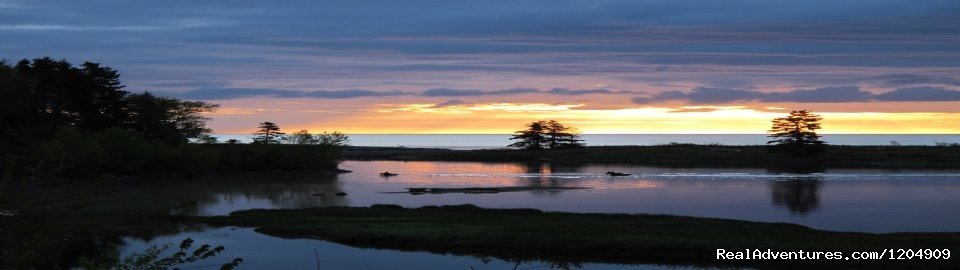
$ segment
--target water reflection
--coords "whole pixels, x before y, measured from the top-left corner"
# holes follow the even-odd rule
[[[166,211],[172,214],[197,215],[224,215],[237,210],[256,209],[299,208],[336,206],[346,206],[351,204],[349,198],[334,195],[343,190],[342,184],[337,181],[335,176],[300,174],[277,175],[273,174],[253,174],[210,177],[154,179],[123,186],[116,192],[97,201],[88,211],[128,213]]]
[[[470,204],[496,208],[535,208],[549,211],[666,214],[772,222],[796,223],[819,229],[868,232],[959,231],[960,225],[960,171],[892,171],[870,170],[773,171],[758,169],[661,168],[627,165],[596,164],[575,166],[542,162],[526,163],[355,161],[348,161],[342,167],[355,172],[334,176],[259,174],[223,177],[134,181],[86,210],[118,215],[164,214],[224,215],[237,210],[261,208],[296,208],[338,206],[366,206],[385,203],[407,206]],[[234,230],[186,231],[176,235],[157,238],[155,233],[140,235],[123,252],[143,251],[151,243],[177,242],[187,237],[228,246],[223,258],[244,257],[249,263],[243,269],[301,269],[316,266],[313,249],[322,250],[321,258],[329,269],[359,269],[404,267],[425,269],[514,268],[518,262],[436,254],[353,248],[316,240],[272,238],[243,228]],[[584,187],[589,189],[563,190],[536,190],[487,194],[431,194],[416,196],[400,193],[386,193],[412,187],[506,187],[511,186],[560,187]],[[650,268],[655,266],[629,266],[585,264],[584,269]],[[543,262],[521,262],[520,267],[565,267]],[[604,175],[608,170],[632,174],[615,177]],[[383,178],[378,175],[384,171],[399,173],[397,177]],[[334,196],[337,192],[348,192],[346,197]]]
[[[517,164],[523,167],[527,173],[553,174],[554,173],[577,173],[582,171],[588,164],[557,163],[545,162],[528,162],[526,163],[521,163]]]
[[[816,177],[797,177],[792,179],[773,181],[771,183],[771,193],[772,201],[774,205],[787,208],[791,213],[799,215],[806,215],[816,210],[820,207],[820,197],[819,192],[821,184],[821,179]]]
[[[960,189],[960,171],[924,171],[830,170],[813,172],[771,171],[763,169],[663,168],[626,165],[592,164],[576,166],[544,162],[524,163],[357,161],[347,161],[341,167],[355,172],[333,176],[259,175],[185,180],[168,179],[127,186],[101,203],[100,210],[140,213],[153,209],[180,214],[224,215],[237,210],[260,208],[296,208],[338,206],[368,206],[374,204],[394,204],[410,207],[467,204],[496,208],[535,208],[550,211],[618,213],[651,213],[723,218],[757,221],[795,223],[820,229],[871,232],[926,231],[953,231],[960,230]],[[426,194],[418,196],[396,192],[415,187],[444,188],[485,187],[517,187],[582,187],[587,189],[553,190],[533,190],[480,194]],[[384,171],[399,173],[396,177],[385,178],[378,175]],[[607,171],[625,172],[630,176],[606,176]],[[333,195],[341,191],[350,194],[344,197]]]

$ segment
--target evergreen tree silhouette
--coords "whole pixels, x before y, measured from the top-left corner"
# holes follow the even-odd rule
[[[822,117],[806,110],[794,110],[788,116],[776,118],[772,120],[772,128],[768,131],[769,135],[772,139],[767,143],[774,145],[774,150],[780,151],[791,152],[797,154],[806,154],[815,153],[821,151],[826,142],[820,140],[820,136],[815,131],[821,128],[820,122]]]
[[[279,126],[274,123],[270,122],[263,122],[259,124],[258,129],[254,134],[254,143],[261,144],[279,144],[282,137],[285,133],[281,132]]]

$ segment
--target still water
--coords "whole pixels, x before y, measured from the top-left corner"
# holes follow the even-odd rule
[[[186,232],[178,235],[155,238],[150,241],[129,240],[122,255],[128,255],[133,251],[145,250],[153,244],[178,243],[185,238],[191,238],[199,243],[209,243],[226,246],[225,251],[213,258],[189,265],[180,269],[219,269],[219,265],[226,263],[237,257],[243,258],[244,262],[238,269],[464,269],[545,269],[563,267],[582,269],[686,269],[686,267],[650,265],[589,264],[571,265],[537,261],[511,262],[493,258],[479,258],[468,256],[457,256],[418,252],[356,248],[319,240],[305,239],[283,239],[260,234],[249,228],[226,227],[209,229],[198,232]]]
[[[796,223],[824,230],[869,232],[905,232],[960,231],[960,170],[910,170],[901,171],[836,169],[813,173],[788,173],[754,169],[659,168],[628,165],[603,165],[563,166],[547,164],[452,162],[348,161],[340,166],[353,172],[330,177],[308,176],[252,176],[216,181],[201,180],[169,184],[143,184],[127,187],[104,201],[109,210],[136,210],[142,208],[161,208],[177,214],[221,215],[238,210],[258,208],[297,208],[327,206],[368,206],[372,204],[395,204],[411,207],[430,205],[473,204],[484,207],[507,208],[536,208],[550,211],[628,213],[653,213],[759,221]],[[258,234],[246,228],[221,228],[190,232],[143,241],[130,238],[123,254],[144,249],[147,244],[176,242],[186,237],[226,246],[231,255],[256,259],[246,261],[254,266],[258,260],[274,261],[295,264],[299,268],[315,268],[317,259],[312,255],[313,249],[327,258],[320,261],[333,264],[368,263],[380,260],[411,260],[424,265],[421,269],[497,269],[512,268],[513,263],[469,257],[354,248],[317,240],[286,240]],[[501,187],[505,186],[582,187],[587,189],[533,190],[487,194],[423,194],[389,193],[416,187]],[[583,266],[590,269],[615,269],[627,266],[598,264]],[[633,174],[617,177],[605,176],[606,170]],[[525,262],[526,267],[549,267],[547,263]],[[263,255],[258,250],[301,255]],[[387,178],[378,176],[383,170],[400,174]],[[361,268],[393,268],[384,264]],[[345,197],[333,196],[340,191],[348,193]],[[367,258],[358,262],[349,258]],[[659,266],[629,266],[643,268]]]

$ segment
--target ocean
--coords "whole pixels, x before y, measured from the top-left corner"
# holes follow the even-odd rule
[[[349,134],[353,146],[379,146],[392,147],[396,146],[426,148],[444,148],[461,150],[478,149],[502,148],[511,143],[509,134]],[[580,137],[590,146],[637,145],[652,145],[674,143],[713,144],[732,145],[763,145],[770,139],[764,134],[584,134]],[[833,145],[934,145],[938,143],[960,143],[960,134],[824,134],[822,140]],[[252,135],[234,134],[216,134],[220,141],[235,139],[245,142],[252,142]]]

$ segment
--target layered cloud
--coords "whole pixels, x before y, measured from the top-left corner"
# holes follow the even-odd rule
[[[130,91],[148,91],[189,99],[212,100],[238,112],[259,112],[261,108],[303,107],[295,111],[269,111],[271,119],[327,119],[332,122],[347,124],[363,122],[346,116],[363,115],[380,104],[421,104],[432,110],[502,102],[583,104],[570,111],[616,111],[667,101],[699,106],[684,111],[707,111],[710,104],[774,103],[783,108],[801,102],[823,112],[873,112],[904,113],[955,112],[960,77],[960,0],[899,0],[877,1],[839,0],[780,1],[748,0],[711,1],[611,0],[458,1],[414,0],[329,1],[291,0],[278,5],[259,1],[58,1],[0,0],[0,59],[15,60],[45,56],[68,59],[73,62],[92,61],[116,68]],[[211,122],[216,130],[246,123],[224,115]],[[367,119],[374,130],[390,124],[378,114]],[[598,112],[590,116],[608,117]]]
[[[343,99],[369,97],[409,96],[432,97],[467,97],[490,96],[504,96],[526,94],[571,95],[571,96],[591,94],[634,94],[639,92],[624,90],[592,89],[578,89],[556,88],[548,90],[540,90],[533,88],[514,88],[498,90],[482,90],[437,88],[424,90],[419,92],[405,91],[361,90],[357,89],[345,90],[294,90],[263,88],[230,88],[206,87],[183,92],[159,92],[164,95],[187,99],[208,100],[223,100],[260,97],[281,98]]]
[[[936,87],[921,87],[899,88],[892,91],[880,93],[874,93],[862,90],[854,85],[844,87],[827,87],[812,89],[799,89],[787,92],[763,92],[755,90],[723,88],[717,88],[699,87],[687,92],[677,91],[668,91],[649,96],[632,97],[632,101],[637,104],[648,104],[675,101],[680,101],[692,104],[724,104],[740,102],[796,103],[834,103],[857,102],[945,102],[960,101],[960,90],[954,90]]]
[[[509,89],[488,91],[478,90],[463,90],[455,89],[440,88],[436,89],[429,89],[424,91],[419,95],[431,97],[448,97],[471,96],[479,96],[502,95],[522,94],[531,93],[539,93],[539,90],[531,88],[513,88]]]
[[[201,88],[196,90],[180,93],[163,93],[161,94],[174,96],[187,99],[208,100],[221,100],[258,97],[287,98],[310,98],[333,99],[343,99],[365,97],[377,97],[407,95],[411,93],[396,91],[347,90],[326,90],[304,91],[261,88]]]
[[[934,76],[914,74],[888,74],[884,75],[872,76],[865,79],[880,81],[882,86],[890,86],[897,87],[911,85],[939,85],[960,86],[960,80],[949,76]]]
[[[322,85],[330,89],[392,89],[405,85],[441,89],[503,89],[518,85],[543,89],[558,86],[586,89],[595,84],[619,85],[625,89],[645,89],[657,84],[711,87],[740,87],[764,85],[857,85],[871,81],[894,88],[923,85],[957,86],[960,69],[960,2],[945,0],[842,1],[822,0],[781,2],[749,0],[721,1],[693,0],[685,1],[623,0],[575,1],[404,1],[286,1],[284,5],[270,5],[254,1],[139,2],[110,0],[85,3],[66,1],[7,1],[0,10],[0,40],[18,41],[0,43],[3,58],[12,59],[48,56],[78,61],[91,60],[121,69],[126,83],[136,89],[162,90],[163,81],[198,82],[172,90],[183,91],[199,88],[212,81],[243,88],[303,89],[305,85]]]

